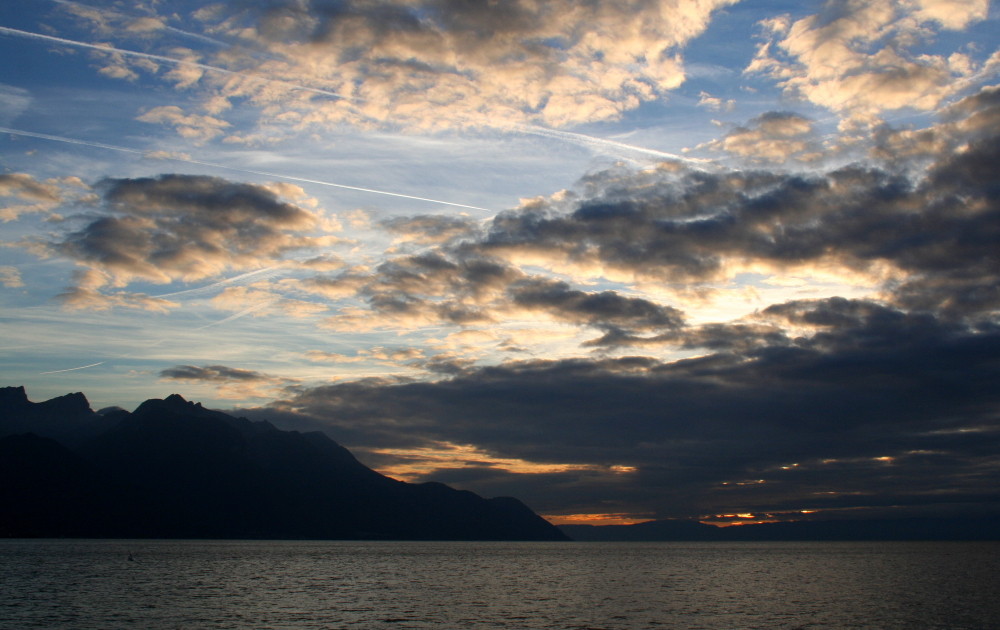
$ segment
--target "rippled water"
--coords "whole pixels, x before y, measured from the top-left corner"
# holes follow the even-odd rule
[[[1000,628],[1000,543],[548,543],[161,541],[0,541],[0,628],[492,628],[511,629],[774,628]]]

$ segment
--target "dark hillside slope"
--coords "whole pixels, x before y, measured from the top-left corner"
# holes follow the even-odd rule
[[[0,499],[0,536],[66,536],[196,538],[441,539],[468,540],[565,540],[564,535],[517,500],[509,498],[487,499],[437,483],[409,484],[390,479],[362,465],[351,453],[321,433],[284,432],[265,422],[254,422],[209,409],[175,396],[147,401],[131,413],[119,411],[102,416],[91,411],[84,398],[63,416],[52,412],[39,421],[38,402],[12,407],[14,417],[0,418],[0,435],[6,434],[0,450]],[[0,394],[18,401],[24,389],[6,387]],[[73,448],[55,441],[71,433]],[[36,428],[44,437],[17,433]],[[83,424],[87,431],[72,431]]]

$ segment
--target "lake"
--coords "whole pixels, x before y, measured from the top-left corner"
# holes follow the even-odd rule
[[[1000,628],[1000,543],[933,542],[709,543],[537,543],[244,541],[0,540],[0,628],[185,628],[542,629],[745,628]]]

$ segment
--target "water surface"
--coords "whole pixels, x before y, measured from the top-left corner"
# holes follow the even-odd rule
[[[1000,543],[524,543],[228,541],[0,541],[0,628],[260,628],[289,629],[338,628],[548,629],[729,628],[1000,628],[999,598]]]

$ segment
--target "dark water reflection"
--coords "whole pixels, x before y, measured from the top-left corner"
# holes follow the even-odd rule
[[[502,628],[506,629],[765,628],[1000,628],[999,598],[1000,543],[503,543],[156,541],[0,541],[0,628]]]

